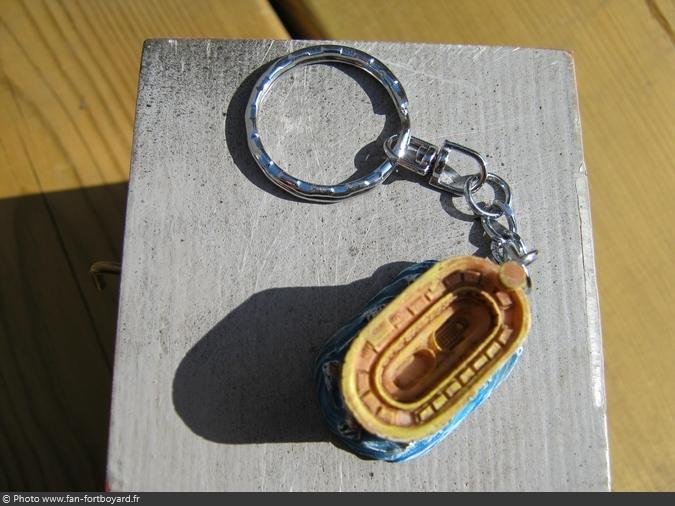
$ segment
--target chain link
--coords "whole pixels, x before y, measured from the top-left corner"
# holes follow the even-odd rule
[[[511,205],[512,195],[511,188],[505,180],[495,174],[487,172],[486,161],[478,152],[447,140],[439,147],[416,137],[412,137],[401,153],[396,152],[394,144],[399,137],[393,136],[384,142],[384,149],[388,157],[396,166],[401,167],[423,176],[430,176],[429,184],[458,196],[463,195],[475,216],[480,219],[484,230],[491,241],[491,250],[494,260],[500,264],[513,261],[518,263],[528,272],[527,268],[537,257],[537,250],[530,250],[518,233],[517,223]],[[468,176],[462,176],[454,169],[448,165],[448,156],[453,150],[478,162],[479,173]],[[475,201],[474,195],[486,182],[495,188],[499,188],[503,193],[503,200],[495,198],[489,206]],[[503,217],[506,221],[507,227],[498,222]],[[531,284],[528,273],[528,286]]]
[[[473,195],[480,187],[473,184],[478,176],[471,176],[466,179],[463,189],[463,193],[470,207],[476,216],[498,219],[505,214],[503,210],[493,211],[494,205],[486,207],[476,202]],[[510,187],[506,181],[500,177],[491,173],[487,173],[485,181],[501,188],[504,193],[504,202],[507,207],[511,205],[512,195]]]
[[[500,264],[510,261],[515,261],[525,268],[535,260],[538,252],[530,249],[519,235],[517,224],[511,203],[511,191],[507,182],[498,176],[488,172],[487,181],[500,187],[504,192],[506,202],[496,199],[488,206],[481,205],[476,203],[471,188],[475,175],[465,180],[464,195],[473,212],[481,221],[484,231],[491,241],[491,250],[493,258]],[[505,226],[497,220],[505,218],[507,226]]]

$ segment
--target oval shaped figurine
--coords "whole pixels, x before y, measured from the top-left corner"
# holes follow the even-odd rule
[[[443,429],[454,417],[518,351],[530,327],[530,313],[524,289],[527,277],[523,268],[514,261],[499,265],[484,259],[469,256],[451,258],[437,263],[426,271],[375,316],[359,333],[349,347],[342,367],[340,389],[347,407],[359,425],[372,434],[392,441],[407,442],[423,439]]]

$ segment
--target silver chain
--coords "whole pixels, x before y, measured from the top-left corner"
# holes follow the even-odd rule
[[[496,198],[489,207],[484,207],[475,202],[473,195],[472,186],[477,176],[471,176],[466,179],[464,187],[464,195],[475,216],[480,218],[485,234],[490,238],[492,255],[496,262],[501,263],[515,261],[525,268],[536,259],[538,251],[529,248],[518,233],[518,228],[511,202],[511,193],[509,185],[506,181],[492,173],[488,173],[486,180],[499,186],[504,191],[506,203]],[[505,218],[507,226],[502,225],[498,220]]]
[[[528,275],[528,287],[531,283],[527,267],[537,258],[537,250],[530,249],[519,235],[517,224],[512,206],[512,195],[511,188],[505,180],[495,174],[487,172],[487,162],[479,153],[466,147],[446,141],[439,147],[412,136],[402,155],[397,156],[392,148],[398,136],[393,136],[384,142],[384,149],[388,156],[398,166],[424,176],[430,176],[429,183],[433,186],[458,196],[464,196],[474,215],[480,219],[485,233],[491,241],[491,252],[495,261],[500,264],[512,261],[519,263],[525,270]],[[472,158],[478,163],[479,173],[471,176],[461,176],[451,167],[446,164],[451,150]],[[476,202],[474,195],[485,182],[502,190],[504,200],[494,199],[490,205],[486,206]],[[500,218],[506,220],[506,226],[499,222]]]

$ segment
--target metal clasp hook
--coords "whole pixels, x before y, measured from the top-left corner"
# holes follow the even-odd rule
[[[399,166],[423,176],[429,176],[429,184],[435,187],[459,196],[464,194],[465,181],[470,177],[475,178],[470,189],[472,193],[478,190],[483,184],[487,177],[487,163],[481,155],[471,148],[446,140],[442,144],[440,148],[435,145],[421,139],[412,136],[402,156],[397,156],[394,150],[398,136],[393,135],[384,142],[384,149],[388,157]],[[456,151],[472,158],[477,162],[479,170],[477,174],[462,176],[453,168],[447,164],[448,158],[452,151]]]
[[[95,286],[98,291],[102,291],[105,287],[104,275],[114,275],[119,276],[121,273],[121,263],[114,261],[97,261],[90,266],[90,274]]]

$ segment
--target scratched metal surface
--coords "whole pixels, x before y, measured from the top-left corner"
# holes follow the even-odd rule
[[[141,69],[125,239],[108,468],[109,487],[120,490],[607,490],[609,479],[601,347],[586,175],[583,163],[572,59],[562,51],[511,48],[372,43],[351,43],[383,60],[397,74],[409,95],[414,135],[438,143],[447,137],[489,155],[491,168],[512,184],[522,235],[542,252],[532,272],[536,284],[532,295],[533,327],[519,366],[495,395],[430,455],[403,465],[360,460],[331,444],[313,394],[312,365],[318,346],[409,262],[487,251],[477,227],[464,216],[466,205],[421,184],[413,175],[397,174],[386,184],[351,200],[325,206],[293,200],[266,181],[246,151],[242,117],[245,102],[260,66],[308,42],[159,40],[146,43]],[[285,76],[263,107],[261,125],[267,148],[293,175],[328,183],[362,173],[381,161],[380,143],[396,126],[394,114],[379,86],[355,70],[317,64]]]

